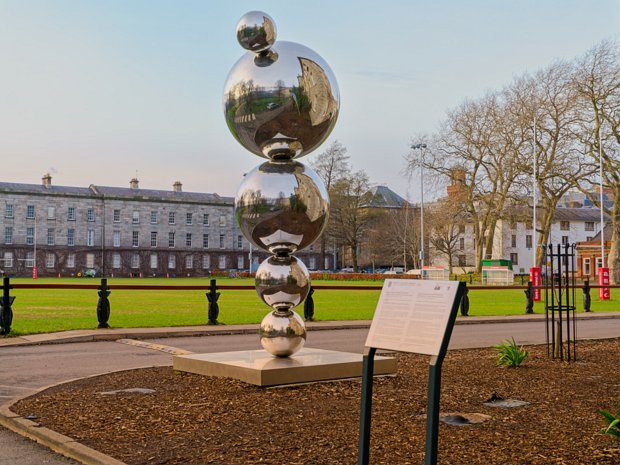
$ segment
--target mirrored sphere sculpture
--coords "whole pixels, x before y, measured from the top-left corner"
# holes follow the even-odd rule
[[[288,357],[304,347],[306,336],[306,332],[303,320],[296,313],[291,311],[286,312],[272,311],[262,320],[259,332],[261,344],[266,351],[278,357]]]
[[[247,50],[254,52],[260,52],[266,50],[273,45],[276,39],[277,33],[275,24],[272,18],[264,12],[258,11],[252,11],[245,14],[239,21],[237,25],[237,39],[241,46]]]
[[[298,305],[305,300],[310,288],[310,283],[309,272],[303,263],[294,256],[272,256],[263,261],[257,270],[255,280],[256,290],[260,298],[268,305],[277,310],[288,310]]]
[[[313,50],[293,42],[276,41],[276,27],[272,17],[260,11],[251,11],[242,17],[237,26],[237,39],[246,52],[232,68],[225,83],[223,103],[225,119],[229,129],[238,142],[249,151],[269,160],[247,173],[238,190],[235,201],[236,217],[241,231],[249,242],[274,254],[262,262],[256,273],[256,290],[261,299],[274,310],[263,319],[259,331],[261,343],[265,350],[278,357],[290,356],[303,347],[306,337],[304,322],[292,309],[304,301],[310,290],[309,272],[303,263],[291,254],[309,246],[319,238],[327,223],[329,207],[329,198],[323,182],[313,170],[294,160],[313,151],[328,137],[337,120],[340,102],[337,82],[327,63]]]
[[[336,122],[339,109],[339,91],[334,75],[329,67],[320,56],[310,49],[297,43],[278,41],[269,49],[259,54],[248,52],[234,65],[227,79],[224,90],[224,111],[228,128],[239,143],[254,154],[271,159],[300,157],[313,151],[328,137]]]
[[[246,174],[235,199],[235,208],[237,221],[244,236],[256,246],[276,254],[284,252],[293,254],[296,250],[306,248],[319,238],[327,223],[329,207],[328,195],[323,182],[314,170],[296,161],[265,162]]]

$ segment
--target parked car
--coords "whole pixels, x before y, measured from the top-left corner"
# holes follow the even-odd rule
[[[354,271],[355,270],[351,267],[345,267],[340,270],[341,273],[353,273]]]

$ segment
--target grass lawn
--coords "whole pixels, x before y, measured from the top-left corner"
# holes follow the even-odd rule
[[[155,279],[140,279],[114,278],[107,281],[112,288],[110,298],[111,310],[110,325],[114,327],[150,327],[196,325],[205,324],[207,320],[207,300],[205,296],[209,282],[209,278]],[[11,335],[19,335],[75,329],[89,329],[97,326],[96,308],[98,297],[95,289],[12,289],[10,294],[17,297],[13,305],[14,316]],[[316,320],[367,320],[372,318],[380,293],[373,290],[316,290],[314,296]],[[254,290],[223,290],[218,302],[220,308],[219,321],[228,324],[259,323],[269,310],[259,299]],[[479,290],[470,286],[470,315],[514,315],[523,314],[525,310],[525,298],[523,290]],[[145,285],[202,285],[206,290],[115,290],[113,286],[120,284]],[[597,300],[597,291],[592,290],[592,311],[620,311],[620,305],[617,300],[620,293],[617,289],[612,289],[612,300],[601,302]],[[63,284],[100,285],[100,279],[77,278],[37,279],[36,284]],[[378,281],[326,281],[314,280],[313,285],[382,286]],[[218,285],[244,285],[253,286],[253,279],[227,278],[217,278]],[[31,284],[36,282],[26,278],[13,278],[11,284]],[[577,310],[582,311],[582,292],[576,291]],[[544,313],[544,302],[537,302],[534,308],[536,313]],[[303,315],[303,306],[298,306],[296,311]]]

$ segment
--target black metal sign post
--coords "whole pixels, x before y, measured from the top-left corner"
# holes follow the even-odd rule
[[[442,364],[446,354],[461,300],[465,292],[465,283],[461,282],[458,286],[440,346],[439,353],[431,356],[429,367],[426,432],[425,465],[436,465],[438,457],[438,442],[441,382],[441,372]],[[359,440],[358,465],[369,465],[372,404],[373,372],[376,348],[367,347],[363,360],[362,386]]]

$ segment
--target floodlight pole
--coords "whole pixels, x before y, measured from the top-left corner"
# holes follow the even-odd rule
[[[419,148],[421,156],[420,171],[420,189],[421,197],[420,208],[421,230],[421,238],[420,261],[420,269],[424,268],[424,261],[425,257],[424,250],[424,177],[423,162],[424,150],[428,146],[425,144],[415,144],[410,147],[415,150]]]
[[[604,219],[603,196],[603,175],[602,152],[602,132],[600,127],[599,129],[599,179],[600,201],[600,219],[601,227],[600,231],[601,235],[601,268],[605,268],[604,249]]]

